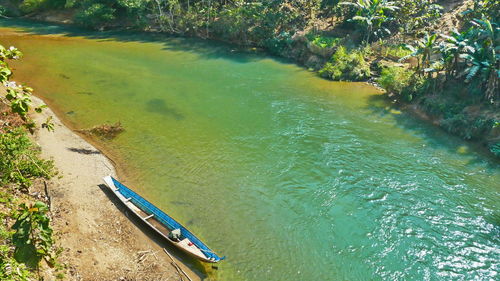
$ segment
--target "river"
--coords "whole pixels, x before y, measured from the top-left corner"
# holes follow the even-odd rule
[[[56,25],[1,21],[0,44],[19,47],[25,55],[20,63],[15,63],[15,81],[29,83],[72,129],[82,129],[105,123],[121,122],[126,131],[115,139],[98,143],[120,164],[122,180],[182,223],[218,253],[227,256],[216,271],[208,269],[209,279],[230,281],[251,280],[497,280],[500,263],[500,166],[470,145],[391,106],[375,88],[362,83],[329,82],[298,66],[262,54],[212,42],[150,34],[109,32],[93,33]],[[194,267],[200,265],[186,257],[184,261]]]

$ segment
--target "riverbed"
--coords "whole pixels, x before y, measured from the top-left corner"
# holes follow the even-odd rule
[[[20,63],[15,63],[15,80],[34,86],[36,95],[45,100],[72,129],[83,129],[102,124],[120,122],[126,131],[113,140],[95,140],[118,164],[123,181],[181,222],[215,251],[228,257],[216,270],[211,270],[209,278],[216,280],[448,280],[497,279],[500,257],[499,214],[500,170],[499,164],[466,143],[395,108],[385,100],[378,90],[363,83],[331,82],[288,62],[259,53],[213,42],[154,34],[105,32],[95,33],[56,25],[1,21],[0,44],[19,47],[25,56]],[[184,262],[196,267],[186,256]]]

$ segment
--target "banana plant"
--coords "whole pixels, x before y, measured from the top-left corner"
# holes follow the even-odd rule
[[[366,42],[370,42],[371,36],[381,37],[385,34],[390,34],[390,31],[386,28],[381,26],[385,23],[394,20],[393,18],[388,15],[387,11],[395,11],[399,9],[395,2],[383,0],[357,0],[353,2],[341,2],[338,4],[342,5],[351,6],[357,9],[356,15],[348,20],[358,22],[364,28],[366,32],[365,39]]]
[[[473,52],[474,50],[470,40],[472,29],[468,29],[467,31],[463,32],[459,32],[456,30],[452,30],[451,36],[449,35],[441,34],[441,37],[445,39],[440,46],[440,50],[443,57],[443,61],[445,62],[446,74],[448,75],[455,76],[458,74],[459,68],[460,54],[464,53]]]
[[[437,34],[430,35],[426,33],[425,37],[421,39],[416,41],[416,46],[408,45],[410,44],[405,45],[405,48],[412,52],[412,53],[400,59],[400,61],[404,61],[411,57],[417,57],[418,61],[417,69],[421,74],[425,72],[432,72],[429,71],[432,64],[432,56],[439,52],[439,46],[436,44]]]
[[[467,49],[465,53],[461,54],[460,57],[465,60],[467,67],[463,73],[466,77],[465,82],[469,82],[479,76],[485,82],[486,88],[484,98],[491,101],[494,101],[495,97],[499,95],[500,65],[500,47],[498,33],[500,32],[500,28],[484,17],[482,20],[476,19],[471,22],[476,28],[474,28],[472,33],[474,38],[473,48]]]

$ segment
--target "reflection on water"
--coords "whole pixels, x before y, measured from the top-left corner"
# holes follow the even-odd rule
[[[226,46],[196,40],[127,33],[92,33],[27,23],[15,30],[11,22],[3,22],[2,44],[19,46],[26,53],[22,64],[16,64],[18,81],[29,82],[45,100],[65,114],[60,116],[79,129],[107,122],[121,122],[126,131],[116,139],[104,144],[125,167],[124,181],[185,224],[215,250],[228,258],[216,271],[210,270],[212,280],[447,280],[496,279],[500,260],[499,235],[499,166],[466,144],[387,105],[372,87],[358,83],[334,83],[323,80],[297,67],[261,55],[241,52]]]

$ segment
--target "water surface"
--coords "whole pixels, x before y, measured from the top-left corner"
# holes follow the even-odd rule
[[[114,140],[101,142],[124,169],[123,180],[188,227],[217,252],[228,257],[209,277],[218,280],[497,280],[500,256],[499,235],[499,206],[500,176],[498,164],[465,143],[390,107],[374,88],[360,83],[336,83],[323,80],[299,67],[259,54],[239,51],[233,47],[198,40],[125,33],[91,33],[55,26],[3,21],[1,44],[18,46],[26,54],[21,63],[16,65],[16,80],[29,83],[44,100],[56,109],[67,123],[78,129],[106,123],[121,122],[126,131]]]

